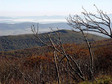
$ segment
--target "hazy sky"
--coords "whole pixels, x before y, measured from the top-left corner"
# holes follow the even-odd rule
[[[90,11],[94,12],[95,10],[95,6],[94,8],[93,4],[96,4],[98,8],[103,10],[108,13],[112,13],[112,0],[0,0],[0,16],[38,16],[49,15],[47,16],[56,15],[64,15],[80,13],[82,10],[82,6],[89,11]]]

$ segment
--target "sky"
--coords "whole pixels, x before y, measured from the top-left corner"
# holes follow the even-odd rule
[[[93,12],[95,12],[96,11],[94,5],[93,7],[94,3],[99,9],[101,9],[106,12],[110,14],[111,12],[112,14],[112,0],[0,0],[0,16],[48,16],[61,15],[65,16],[71,14],[80,14],[83,10],[82,11],[82,6],[87,10]]]

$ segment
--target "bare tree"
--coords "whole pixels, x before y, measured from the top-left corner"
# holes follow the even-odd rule
[[[57,39],[55,38],[58,42],[56,44],[54,41],[51,37],[52,36],[49,32],[48,36],[49,38],[49,43],[51,44],[48,44],[42,40],[39,36],[38,31],[38,29],[36,31],[35,26],[33,26],[31,27],[33,34],[34,32],[35,37],[40,40],[40,42],[47,46],[51,46],[49,47],[53,48],[54,52],[60,53],[63,57],[62,57],[59,59],[58,60],[60,64],[62,62],[64,58],[67,59],[67,66],[69,70],[68,71],[73,79],[77,81],[81,79],[82,80],[84,81],[85,79],[84,75],[79,64],[77,63],[76,59],[75,59],[70,55],[67,54],[64,48],[63,44],[61,40],[60,35],[59,33],[54,31],[56,35],[58,38]],[[56,65],[56,69],[57,73],[55,74],[57,74],[58,82],[59,84],[59,68],[58,67],[60,66],[57,66],[57,62],[55,61],[54,61]],[[55,58],[55,53],[54,55],[54,60]],[[58,48],[59,46],[60,48],[61,49]],[[76,78],[77,75],[78,78]],[[36,27],[38,28],[38,26]]]
[[[109,14],[107,14],[101,10],[98,9],[96,5],[94,5],[96,9],[98,14],[96,14],[86,11],[83,7],[84,12],[82,12],[82,16],[84,17],[82,17],[78,15],[71,16],[71,14],[67,19],[69,23],[69,26],[70,24],[73,28],[80,29],[81,29],[83,31],[87,31],[94,32],[98,33],[103,34],[110,37],[111,38],[112,38],[112,34],[111,21],[110,17],[107,15]],[[80,24],[80,28],[79,27]]]
[[[94,80],[94,78],[93,71],[94,73],[93,65],[94,67],[93,63],[94,65],[93,61],[94,63],[93,58],[93,53],[91,47],[91,45],[86,36],[84,32],[87,31],[94,32],[98,33],[103,34],[110,37],[111,38],[112,38],[112,34],[111,21],[108,15],[101,10],[98,9],[96,5],[94,5],[96,9],[98,14],[94,14],[90,12],[86,11],[83,7],[84,12],[82,12],[83,17],[82,17],[78,15],[71,16],[71,15],[67,18],[68,24],[74,28],[75,29],[77,29],[81,31],[82,35],[83,35],[89,50],[90,56],[90,69],[89,67],[90,71],[90,79],[93,80]]]

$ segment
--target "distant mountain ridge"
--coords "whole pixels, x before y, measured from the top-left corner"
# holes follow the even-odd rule
[[[43,45],[37,38],[35,38],[33,34],[25,34],[27,35],[23,35],[7,36],[0,36],[0,51],[7,51],[12,50],[23,49],[36,47],[40,46],[44,46]],[[51,34],[51,40],[52,38],[55,42],[56,38],[58,38],[56,34],[54,33],[56,32],[60,33],[60,38],[61,38],[63,43],[84,43],[84,39],[81,33],[76,32],[69,30],[57,30],[59,31],[51,32],[39,34],[39,36],[43,41],[47,42],[49,41],[49,37],[47,37],[47,35],[49,33]],[[88,34],[88,37],[89,41],[95,41],[105,39],[104,37],[99,36],[91,34]],[[45,36],[46,36],[46,37],[42,37]]]
[[[35,25],[36,28],[37,24],[38,23],[30,22],[23,22],[25,23],[20,23],[10,24],[4,23],[0,23],[0,36],[3,35],[1,36],[6,35],[13,35],[26,34],[32,33],[31,30],[31,26],[34,25]],[[55,31],[57,28],[62,29],[71,29],[71,27],[66,23],[49,23],[45,24],[39,24],[39,31],[42,32],[46,32],[50,31],[49,27],[52,27]]]

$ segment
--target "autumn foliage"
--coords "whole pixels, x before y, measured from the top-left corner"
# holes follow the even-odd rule
[[[0,80],[2,84],[12,84],[12,82],[14,82],[13,84],[24,84],[25,80],[27,84],[42,84],[40,83],[47,84],[56,84],[57,82],[57,78],[54,59],[54,56],[52,48],[46,48],[44,46],[43,50],[41,49],[43,52],[34,50],[31,52],[29,53],[32,55],[26,54],[26,51],[22,51],[24,55],[22,57],[22,53],[20,57],[14,57],[15,52],[13,50],[13,55],[11,51],[9,52],[4,52],[4,54],[1,54],[0,63],[1,61],[0,68],[0,76],[1,74]],[[108,75],[112,75],[112,47],[110,46],[104,46],[100,47],[95,45],[94,44],[92,49],[94,53],[94,69],[95,77],[97,77],[102,74]],[[86,45],[68,44],[63,44],[65,50],[67,54],[72,55],[70,56],[74,57],[72,58],[77,60],[78,64],[80,64],[81,68],[86,76],[87,79],[88,77],[87,73],[88,71],[88,66],[87,66],[89,62],[89,52],[87,47],[84,46]],[[67,60],[65,57],[61,64],[62,62],[57,61],[59,67],[60,73],[60,79],[61,83],[70,84],[75,82],[73,78],[72,80],[71,77],[67,71]],[[59,53],[56,54],[59,56],[57,57],[61,59],[63,56]],[[19,52],[17,51],[16,52],[19,56]],[[59,48],[61,47],[57,46],[58,49],[61,49]],[[63,62],[64,65],[62,65]],[[4,56],[5,54],[5,58]],[[10,76],[9,74],[10,72]],[[50,50],[47,50],[48,49]],[[36,53],[37,52],[39,53]],[[24,56],[25,55],[27,56]],[[9,59],[10,58],[12,59]]]

